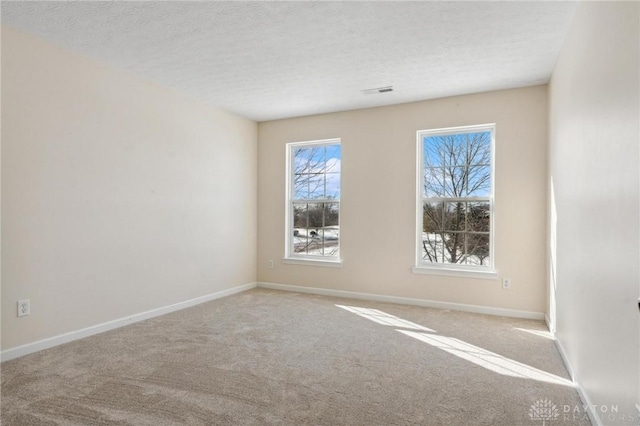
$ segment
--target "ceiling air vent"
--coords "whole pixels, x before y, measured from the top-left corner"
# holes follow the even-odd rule
[[[386,87],[382,87],[369,89],[362,90],[362,93],[366,95],[391,92],[393,91],[393,86],[384,86]]]

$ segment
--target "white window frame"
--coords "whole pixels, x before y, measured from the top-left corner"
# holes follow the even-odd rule
[[[495,280],[499,277],[495,267],[495,180],[495,136],[496,126],[494,122],[488,124],[421,130],[417,131],[416,138],[417,157],[416,190],[416,252],[415,265],[412,269],[414,273],[422,274],[452,276],[472,278],[489,279]],[[481,266],[444,263],[425,262],[422,257],[423,231],[423,208],[424,202],[446,201],[452,199],[448,197],[428,197],[424,195],[423,188],[424,177],[423,158],[423,140],[425,136],[435,136],[481,132],[491,132],[491,182],[489,200],[490,210],[489,251],[490,264]],[[487,201],[485,197],[464,197],[466,201]]]
[[[293,219],[294,189],[293,185],[294,173],[294,152],[296,148],[305,147],[318,147],[334,145],[341,145],[341,138],[327,139],[286,143],[286,170],[285,243],[285,254],[282,263],[305,265],[336,267],[342,267],[341,232],[338,242],[338,256],[319,256],[295,253],[293,249]],[[338,223],[340,228],[341,216],[342,178],[342,166],[340,173],[340,198],[336,199],[327,199],[329,198],[302,200],[295,200],[296,203],[338,203]],[[341,151],[341,164],[342,162],[342,149]]]

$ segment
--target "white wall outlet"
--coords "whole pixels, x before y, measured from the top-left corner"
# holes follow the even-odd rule
[[[269,269],[273,269],[274,267],[274,261],[271,259],[269,259],[268,262],[268,267]]]
[[[503,278],[502,285],[503,289],[510,289],[511,287],[511,279],[509,278]]]
[[[17,316],[19,317],[26,316],[30,315],[30,299],[22,299],[24,300],[19,300],[17,303]]]

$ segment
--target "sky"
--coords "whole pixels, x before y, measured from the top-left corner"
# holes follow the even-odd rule
[[[339,199],[340,193],[341,151],[341,146],[337,144],[317,147],[303,147],[294,149],[294,169],[296,174],[294,188],[295,190],[294,199],[334,198]]]
[[[423,135],[423,162],[424,195],[428,197],[463,197],[467,196],[484,197],[490,196],[491,186],[491,132],[474,132],[469,133],[438,135]]]

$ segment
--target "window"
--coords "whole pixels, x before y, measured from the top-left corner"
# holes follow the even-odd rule
[[[418,163],[417,261],[415,273],[425,269],[493,272],[493,166],[494,124],[446,129],[417,131]]]
[[[287,144],[288,184],[287,192],[286,245],[286,259],[334,262],[340,262],[340,225],[341,146],[340,139],[291,143]]]

